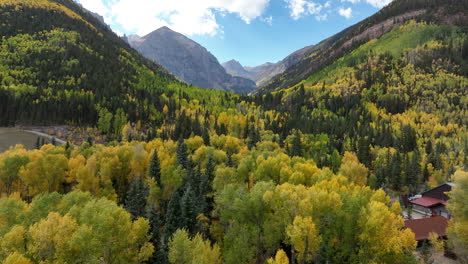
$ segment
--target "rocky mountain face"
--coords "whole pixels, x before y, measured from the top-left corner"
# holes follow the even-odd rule
[[[204,88],[216,89],[241,93],[248,93],[254,90],[256,86],[254,81],[245,78],[229,75],[213,55],[203,47],[189,38],[166,27],[163,27],[143,37],[131,36],[128,37],[129,44],[147,58],[157,62],[164,67],[170,72],[190,84]]]

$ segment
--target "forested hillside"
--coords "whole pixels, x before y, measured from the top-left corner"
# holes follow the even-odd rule
[[[400,25],[411,19],[432,23],[465,26],[468,24],[468,3],[465,1],[453,0],[400,0],[394,1],[374,15],[360,22],[325,40],[303,52],[304,54],[301,60],[288,68],[285,72],[274,77],[256,91],[261,94],[286,88],[296,84],[310,75],[319,72],[325,67],[356,48],[370,40],[377,38],[390,31],[395,27]]]
[[[35,150],[27,150],[19,144],[0,155],[0,263],[138,263],[205,264],[388,263],[420,263],[413,252],[417,244],[413,233],[404,227],[399,194],[415,194],[444,182],[455,180],[456,185],[449,208],[454,215],[450,222],[449,244],[462,260],[466,259],[466,206],[468,158],[467,106],[468,66],[468,28],[464,25],[409,20],[381,35],[358,44],[316,72],[303,73],[304,77],[283,89],[252,97],[186,86],[155,65],[141,58],[96,20],[69,1],[2,1],[0,16],[10,22],[0,25],[4,37],[0,51],[0,111],[3,123],[66,123],[87,131],[96,130],[106,137],[106,144],[95,144],[92,137],[78,147],[71,143],[60,146],[38,144]],[[407,10],[408,1],[398,0],[391,5],[394,15]],[[384,9],[371,22],[389,12]],[[25,23],[32,19],[39,23]]]
[[[115,114],[119,108],[124,110],[131,121],[155,119],[150,113],[162,109],[159,99],[163,91],[184,89],[185,85],[178,81],[161,67],[143,58],[96,18],[70,0],[51,1],[45,0],[8,0],[0,2],[0,34],[2,38],[0,44],[0,125],[12,125],[20,123],[51,124],[69,123],[75,125],[95,125],[100,108]]]

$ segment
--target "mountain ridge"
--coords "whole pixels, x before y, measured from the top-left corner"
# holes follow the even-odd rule
[[[270,91],[276,91],[287,88],[298,83],[303,79],[315,72],[318,72],[333,61],[337,59],[347,51],[364,43],[369,40],[379,37],[388,32],[394,27],[402,24],[410,19],[416,18],[445,23],[466,24],[468,20],[468,16],[464,15],[463,10],[468,10],[468,3],[454,0],[448,0],[441,4],[436,1],[426,0],[396,0],[372,16],[347,28],[336,34],[303,51],[304,56],[282,73],[274,76],[258,88],[254,93],[264,94]]]

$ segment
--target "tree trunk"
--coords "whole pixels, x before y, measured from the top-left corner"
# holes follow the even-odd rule
[[[308,254],[308,250],[309,242],[308,237],[306,237],[305,247],[302,260],[301,263],[301,264],[305,264],[306,263],[306,259]]]

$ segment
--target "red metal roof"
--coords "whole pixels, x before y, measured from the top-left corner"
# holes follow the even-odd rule
[[[423,219],[405,220],[405,227],[411,229],[414,234],[415,232],[415,238],[417,241],[424,240],[429,238],[429,233],[433,232],[438,234],[440,238],[441,237],[446,236],[446,229],[448,225],[448,221],[445,217],[441,216],[434,216],[436,217],[425,218]]]
[[[425,207],[427,207],[428,208],[439,204],[446,205],[446,201],[430,197],[428,197],[424,196],[415,200],[412,200],[411,203]]]

